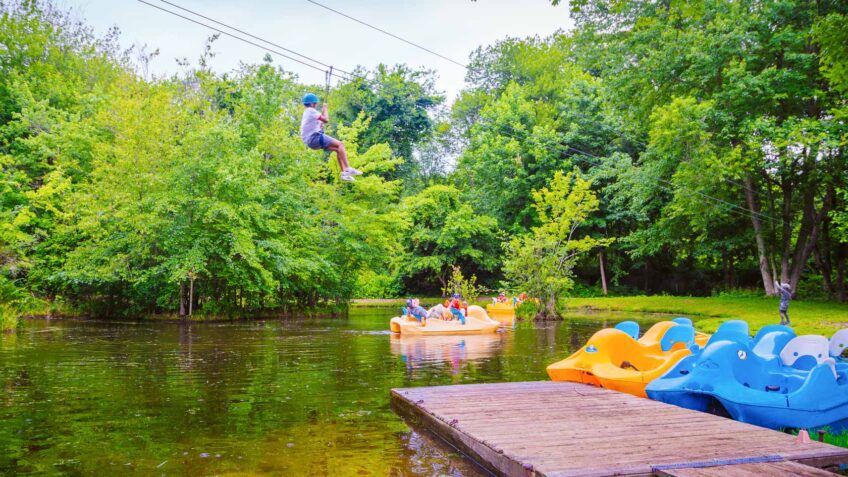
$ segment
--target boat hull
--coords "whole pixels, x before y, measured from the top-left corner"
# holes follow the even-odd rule
[[[506,325],[513,325],[515,318],[515,310],[512,304],[506,303],[496,303],[486,305],[486,310],[489,317]]]
[[[468,314],[464,324],[457,320],[427,319],[425,325],[417,320],[404,317],[395,317],[390,320],[390,330],[395,333],[420,336],[435,335],[461,335],[494,333],[498,331],[501,323],[488,317],[486,312],[482,307],[471,305],[468,309]]]

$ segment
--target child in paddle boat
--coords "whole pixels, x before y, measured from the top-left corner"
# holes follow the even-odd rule
[[[441,304],[437,304],[428,311],[427,318],[430,319],[444,319],[444,314],[446,311],[445,307]]]
[[[461,295],[459,294],[454,294],[446,303],[446,307],[455,319],[459,320],[463,326],[465,323],[465,316],[460,309],[462,308]],[[467,310],[467,304],[466,307]]]
[[[411,298],[407,300],[407,304],[408,314],[416,319],[424,325],[426,325],[427,314],[428,314],[427,310],[420,306],[420,302],[417,298],[415,299]]]
[[[498,303],[506,303],[508,300],[506,295],[505,292],[501,291],[497,297],[496,300]]]
[[[335,152],[341,172],[340,178],[344,181],[355,181],[354,176],[361,175],[360,171],[349,166],[345,148],[343,142],[323,133],[324,124],[329,122],[327,103],[323,104],[321,114],[317,109],[318,98],[315,94],[307,93],[302,100],[305,108],[302,117],[300,133],[302,141],[311,149],[316,150],[320,149]]]

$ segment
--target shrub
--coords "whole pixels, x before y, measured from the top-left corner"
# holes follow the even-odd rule
[[[457,293],[461,295],[468,303],[475,303],[484,290],[483,287],[477,285],[477,279],[475,274],[467,278],[464,277],[459,266],[454,266],[446,287],[442,289],[442,293],[447,296]]]
[[[353,296],[357,298],[394,298],[400,296],[400,287],[397,279],[391,276],[374,272],[370,270],[364,270],[357,278]]]
[[[2,303],[0,306],[0,331],[7,332],[13,330],[17,327],[18,319],[20,313],[20,309],[18,305],[7,303]]]

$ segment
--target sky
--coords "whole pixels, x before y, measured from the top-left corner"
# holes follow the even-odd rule
[[[350,72],[358,64],[370,69],[381,63],[392,65],[399,63],[435,70],[437,75],[436,87],[446,94],[450,103],[463,86],[466,71],[461,67],[303,0],[168,0],[173,3],[192,10],[331,65]],[[316,0],[323,4],[419,44],[465,64],[471,52],[479,46],[489,45],[507,37],[547,36],[559,30],[569,30],[572,25],[565,2],[553,8],[548,0],[374,0],[361,1],[340,0]],[[150,73],[160,76],[180,72],[176,58],[187,58],[194,63],[202,52],[206,38],[215,32],[133,0],[64,0],[57,3],[72,10],[76,16],[102,34],[115,25],[121,30],[121,46],[146,45],[148,52],[159,48],[159,55],[150,65]],[[215,56],[209,65],[217,72],[235,70],[240,62],[259,63],[267,52],[223,35],[214,45]],[[303,83],[324,84],[324,73],[276,56],[273,62],[296,73]],[[161,7],[179,11],[159,0],[146,0]]]

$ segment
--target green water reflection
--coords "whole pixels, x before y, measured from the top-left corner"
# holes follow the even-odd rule
[[[0,338],[0,475],[88,475],[479,475],[476,468],[443,446],[411,430],[389,408],[389,390],[394,387],[545,379],[544,367],[582,343],[603,324],[583,317],[545,326],[524,325],[497,335],[411,339],[393,337],[386,331],[393,309],[353,309],[348,318],[221,324],[118,323],[81,321],[29,321],[13,335]],[[608,316],[611,322],[633,316]]]

